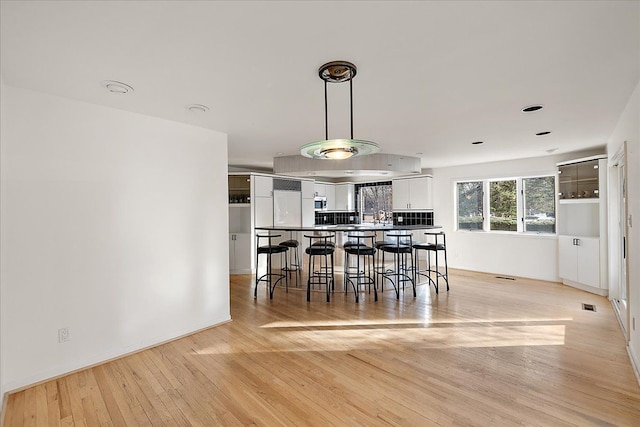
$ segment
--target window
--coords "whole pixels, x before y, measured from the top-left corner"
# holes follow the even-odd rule
[[[457,221],[459,230],[482,230],[516,232],[555,233],[555,205],[556,201],[555,190],[555,176],[501,179],[463,182],[456,183],[457,197]]]
[[[529,178],[523,179],[524,201],[524,231],[534,232],[555,233],[555,181],[553,176]]]
[[[392,181],[381,182],[360,184],[356,184],[356,188],[358,204],[361,217],[361,223],[372,224],[389,224],[393,222],[392,195]]]
[[[502,181],[493,181],[489,182],[489,192],[490,202],[489,206],[490,220],[490,230],[495,231],[517,231],[517,195],[516,180],[506,180]]]
[[[476,182],[462,182],[457,184],[458,202],[458,228],[469,230],[483,230],[483,181]]]

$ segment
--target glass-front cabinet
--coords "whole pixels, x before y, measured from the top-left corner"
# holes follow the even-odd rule
[[[599,198],[599,163],[597,159],[587,161],[559,166],[559,199],[592,199]]]
[[[250,179],[249,175],[229,175],[228,178],[229,204],[233,204],[246,203],[250,203]]]

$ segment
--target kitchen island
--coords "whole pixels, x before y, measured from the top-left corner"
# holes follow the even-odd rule
[[[373,232],[404,231],[415,231],[439,229],[443,227],[439,225],[389,225],[353,224],[340,224],[336,225],[332,225],[298,226],[279,225],[275,226],[269,226],[255,227],[256,230],[269,231],[304,232],[360,232],[364,231]]]
[[[331,272],[332,280],[334,272],[343,275],[343,279],[337,283],[342,282],[346,291],[345,263],[344,250],[343,246],[346,241],[355,240],[349,236],[375,233],[374,241],[386,240],[392,243],[398,241],[391,235],[408,234],[412,236],[413,243],[420,243],[426,241],[424,232],[437,232],[443,228],[439,225],[384,225],[362,224],[340,224],[338,225],[296,226],[280,225],[255,227],[256,233],[274,235],[272,243],[277,244],[286,240],[294,240],[298,242],[294,250],[299,252],[295,258],[299,260],[296,270],[301,271],[306,264],[310,267],[309,258],[306,250],[315,240],[310,236],[322,236],[330,234],[335,246],[331,258]],[[310,286],[308,283],[306,287],[308,302],[310,297]],[[377,277],[375,280],[374,291],[377,299]],[[311,271],[321,275],[314,268],[305,273],[309,275]],[[399,298],[399,284],[394,285]],[[328,286],[326,291],[328,302],[330,297]],[[329,267],[325,264],[319,271]],[[349,263],[349,270],[355,267]],[[298,284],[298,278],[296,273],[296,288]],[[360,267],[356,266],[356,271],[360,271]],[[381,271],[389,271],[386,267]],[[414,290],[415,297],[415,284],[413,284]],[[434,281],[429,278],[430,283]],[[409,255],[412,260],[413,255]],[[388,266],[393,269],[393,265]]]
[[[272,242],[276,244],[282,241],[293,239],[299,241],[303,255],[304,251],[309,244],[309,239],[303,236],[311,234],[315,235],[327,233],[335,233],[335,243],[338,254],[336,258],[336,267],[342,266],[342,246],[344,242],[348,240],[348,234],[359,234],[367,232],[376,234],[376,240],[384,240],[387,234],[395,232],[407,232],[412,234],[414,243],[425,242],[424,232],[441,230],[443,226],[437,225],[383,225],[361,224],[341,224],[337,225],[297,226],[282,225],[255,227],[256,233],[280,234],[280,237],[274,238]]]

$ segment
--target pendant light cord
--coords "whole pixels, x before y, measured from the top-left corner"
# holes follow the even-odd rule
[[[353,92],[352,88],[353,76],[353,70],[350,69],[350,81],[349,79],[350,87],[350,124],[351,132],[350,137],[352,141],[354,139],[353,134]]]
[[[325,104],[325,140],[328,140],[328,117],[327,90],[327,82],[325,79],[324,84]]]

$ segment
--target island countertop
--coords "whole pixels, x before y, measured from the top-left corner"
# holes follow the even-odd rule
[[[347,232],[358,231],[409,231],[432,230],[442,229],[442,226],[438,225],[382,225],[360,224],[341,224],[337,225],[326,225],[304,226],[289,226],[285,225],[267,226],[259,226],[255,227],[256,230],[269,231],[279,231],[302,232],[308,231],[312,232],[325,231]]]

